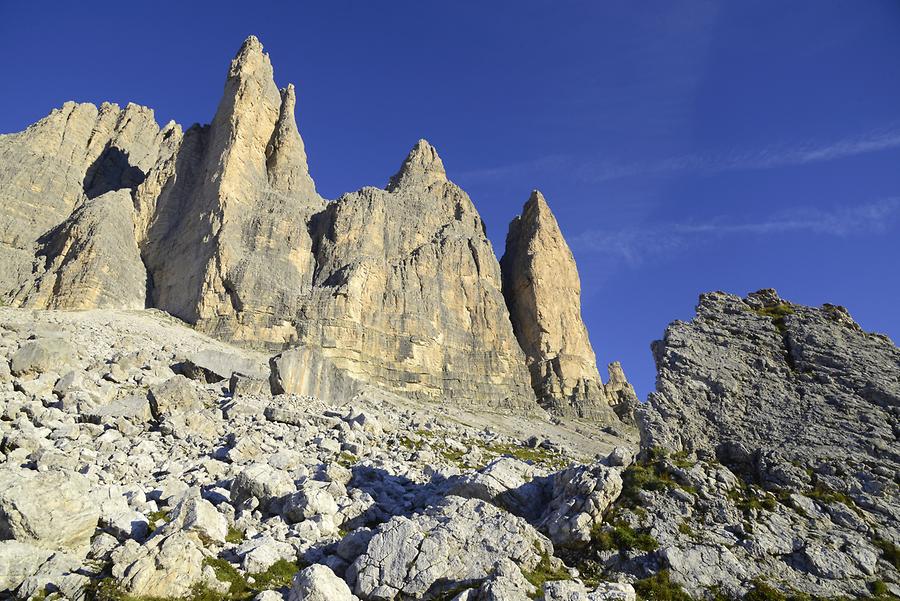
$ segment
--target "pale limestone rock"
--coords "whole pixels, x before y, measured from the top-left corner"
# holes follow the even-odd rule
[[[0,294],[10,300],[18,293],[30,287],[34,273],[33,265],[45,262],[37,255],[42,247],[39,241],[86,203],[108,192],[137,186],[160,159],[171,151],[172,143],[181,137],[180,129],[173,123],[160,130],[150,109],[131,104],[122,109],[115,104],[105,103],[100,106],[68,102],[22,132],[0,136],[0,274]],[[76,295],[58,301],[60,308],[68,308],[67,301],[82,302]],[[102,253],[117,254],[117,248],[107,248]],[[107,236],[100,244],[112,242],[113,236]]]
[[[17,297],[17,301],[31,307],[58,309],[116,308],[143,309],[146,304],[147,278],[134,233],[132,200],[127,190],[114,190],[86,201],[75,210],[69,218],[40,240],[38,275],[30,287],[23,289]]]
[[[30,374],[39,374],[55,371],[72,365],[77,361],[76,350],[71,344],[62,338],[52,337],[44,337],[26,342],[11,356],[10,369],[12,374],[18,376]]]
[[[227,519],[208,501],[201,498],[198,489],[193,489],[177,504],[170,515],[169,520],[163,528],[163,533],[170,533],[180,530],[197,533],[202,541],[211,541],[224,544],[228,529]]]
[[[202,544],[196,534],[179,531],[167,536],[153,536],[143,545],[137,545],[132,541],[114,551],[112,555],[112,575],[126,593],[139,597],[170,598],[186,598],[201,581],[203,577],[203,557]]]
[[[154,418],[160,419],[178,412],[194,410],[201,408],[197,391],[188,379],[180,375],[176,375],[161,383],[151,386],[149,392],[149,405]]]
[[[610,422],[616,419],[610,407],[596,365],[596,359],[581,316],[581,286],[574,258],[541,192],[534,191],[519,216],[510,223],[505,252],[501,260],[504,294],[516,336],[525,353],[533,387],[540,403],[554,412]]]
[[[593,528],[602,522],[604,514],[622,492],[623,484],[620,468],[610,467],[601,462],[590,465],[574,466],[553,475],[551,498],[540,521],[540,529],[546,532],[555,545],[561,547],[577,547],[588,543],[591,539]]]
[[[344,371],[336,367],[319,349],[307,346],[292,348],[277,355],[270,360],[271,375],[270,380],[272,394],[294,394],[315,397],[336,402],[350,400],[362,387],[359,381],[351,377]]]
[[[0,294],[29,306],[69,309],[97,307],[160,308],[215,336],[239,343],[283,349],[293,345],[311,347],[336,369],[326,369],[330,382],[301,383],[298,388],[345,395],[355,379],[423,400],[445,399],[461,405],[527,412],[538,410],[501,290],[500,269],[478,213],[468,196],[449,180],[435,149],[425,141],[418,142],[386,189],[364,188],[328,204],[316,193],[295,119],[296,93],[292,86],[277,90],[270,61],[257,38],[250,37],[233,60],[213,123],[183,131],[174,123],[160,129],[148,108],[68,104],[20,134],[0,138]]]
[[[329,567],[320,564],[316,564],[303,569],[294,576],[292,586],[289,594],[288,601],[358,601],[357,597],[353,594],[345,581],[335,575]]]
[[[0,544],[0,591],[13,591],[27,578],[36,573],[44,562],[54,553],[50,550],[15,540],[2,540]]]
[[[37,472],[31,470],[7,467],[0,470],[0,536],[54,550],[81,549],[87,547],[99,521],[100,511],[90,494],[90,485],[88,479],[76,472],[60,471]]]

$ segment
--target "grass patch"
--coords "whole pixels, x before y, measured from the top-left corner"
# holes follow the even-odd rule
[[[511,457],[526,462],[557,470],[567,467],[568,461],[564,455],[544,448],[534,448],[512,443],[497,443],[489,445],[483,445],[482,448],[488,455],[493,455],[492,459],[503,456]]]
[[[198,587],[188,601],[245,601],[251,599],[264,590],[273,590],[290,586],[293,577],[301,568],[300,564],[283,559],[276,562],[264,572],[250,574],[246,577],[240,574],[234,566],[225,560],[217,558],[206,558],[203,563],[213,568],[217,579],[228,584],[230,589],[225,593],[219,593],[205,587]]]
[[[864,516],[851,497],[844,493],[834,490],[819,482],[811,489],[803,493],[806,496],[827,505],[837,502],[843,504],[862,517]]]
[[[245,535],[244,531],[234,527],[235,526],[229,526],[225,539],[227,543],[234,544],[239,544],[244,541]]]
[[[737,488],[728,491],[727,495],[741,512],[747,517],[752,511],[774,511],[777,506],[777,501],[776,497],[759,488],[742,484]]]
[[[169,510],[159,510],[148,515],[148,522],[149,530],[152,532],[169,521]]]
[[[784,302],[751,310],[761,316],[769,318],[782,335],[786,330],[785,318],[790,315],[795,313],[795,308],[789,303]]]
[[[649,577],[639,580],[634,583],[634,587],[638,598],[647,601],[693,601],[693,598],[685,592],[679,584],[671,582],[668,571],[663,570]]]
[[[692,539],[697,540],[698,536],[697,532],[692,528],[686,520],[682,520],[679,524],[678,529],[680,533]]]
[[[635,549],[645,552],[655,551],[659,546],[659,542],[648,533],[642,530],[635,530],[625,522],[621,520],[614,520],[605,527],[597,524],[592,531],[592,541],[599,549],[604,551],[617,550],[621,553]]]
[[[744,596],[744,601],[787,601],[787,596],[762,580],[754,580],[754,587]]]
[[[348,469],[352,467],[358,463],[359,458],[353,454],[346,451],[342,451],[337,457],[335,461],[338,465]]]
[[[656,491],[665,491],[678,487],[691,494],[695,494],[696,490],[692,487],[679,482],[673,477],[666,465],[667,458],[664,452],[655,449],[651,449],[646,460],[632,464],[623,472],[623,489],[620,499],[622,505],[629,508],[639,507],[639,492],[643,490]]]
[[[290,586],[294,575],[301,569],[301,564],[282,559],[276,562],[264,572],[251,574],[254,580],[253,586],[257,591],[267,590],[271,590]]]
[[[878,536],[874,536],[872,540],[873,543],[882,553],[883,558],[892,565],[895,569],[900,570],[900,547],[898,547],[896,543]]]
[[[531,597],[537,599],[542,598],[543,584],[550,581],[570,580],[571,576],[568,571],[563,567],[554,567],[549,554],[545,551],[541,551],[541,558],[539,563],[532,571],[523,571],[523,574],[527,581],[537,588],[537,592]]]

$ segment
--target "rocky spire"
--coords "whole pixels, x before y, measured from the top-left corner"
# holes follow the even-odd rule
[[[314,182],[309,172],[304,143],[299,133],[295,118],[296,97],[293,84],[289,84],[281,93],[281,103],[279,115],[271,141],[266,150],[268,178],[273,188],[281,192],[301,193],[312,196],[316,195]]]
[[[446,172],[443,163],[434,147],[424,139],[420,139],[409,153],[400,169],[390,180],[387,189],[392,192],[400,188],[416,186],[426,188],[440,182],[447,182]]]
[[[230,338],[282,343],[294,332],[289,324],[295,313],[298,295],[310,287],[314,261],[307,226],[311,215],[325,206],[315,189],[307,167],[305,149],[294,119],[295,93],[292,85],[280,92],[274,81],[271,63],[258,39],[252,36],[245,41],[231,63],[219,106],[211,125],[195,134],[203,138],[191,147],[186,145],[174,186],[164,189],[161,197],[162,213],[169,222],[156,228],[164,232],[144,253],[154,284],[154,304],[202,328]]]
[[[580,297],[580,282],[574,258],[543,195],[535,189],[525,204],[521,215],[511,222],[501,263],[504,294],[515,334],[525,354],[535,392],[540,402],[556,412],[609,421],[616,419],[609,406],[597,368],[594,354],[581,316]]]

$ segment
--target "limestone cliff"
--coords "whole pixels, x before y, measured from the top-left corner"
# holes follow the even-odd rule
[[[366,188],[335,200],[315,221],[317,271],[311,296],[303,305],[299,327],[303,341],[321,346],[337,364],[364,379],[391,383],[391,388],[422,398],[445,398],[464,403],[485,402],[495,407],[535,408],[522,353],[514,336],[502,295],[500,270],[481,219],[467,194],[447,179],[442,162],[434,148],[423,140],[417,143],[386,189]]]
[[[564,259],[565,288],[559,308],[549,307],[550,289],[541,286],[523,293],[510,321],[500,267],[471,198],[450,180],[434,147],[420,140],[384,189],[367,187],[328,203],[318,195],[308,168],[306,151],[295,120],[295,87],[277,88],[270,59],[257,38],[249,37],[231,63],[219,105],[211,124],[183,130],[173,122],[160,129],[150,109],[129,104],[126,108],[69,103],[21,133],[0,137],[0,295],[14,305],[62,309],[154,307],[165,311],[218,338],[274,350],[297,345],[317,349],[317,357],[356,378],[420,399],[447,399],[463,405],[535,411],[535,388],[546,406],[555,412],[614,421],[579,312],[579,287],[574,262],[551,215],[534,232],[522,231]],[[510,282],[527,281],[531,270],[547,270],[555,259],[543,250],[534,263],[522,256],[507,275]]]
[[[136,186],[181,137],[181,129],[172,122],[160,130],[150,109],[131,104],[123,109],[114,104],[105,103],[99,107],[69,102],[22,132],[0,136],[0,205],[2,212],[0,223],[0,295],[7,301],[19,300],[33,306],[48,306],[46,295],[33,295],[34,280],[46,267],[43,237],[79,210],[94,211],[84,206],[105,193]],[[114,284],[98,280],[96,293],[82,298],[77,295],[50,304],[67,308],[86,308],[92,306],[92,299],[104,297]],[[118,248],[93,250],[114,255]],[[126,224],[125,236],[132,227]]]
[[[574,258],[544,197],[539,191],[533,191],[521,214],[510,223],[505,252],[501,260],[503,279],[503,291],[517,339],[525,353],[533,388],[540,402],[555,412],[610,421],[616,420],[596,366],[596,360],[581,314],[581,285]]]

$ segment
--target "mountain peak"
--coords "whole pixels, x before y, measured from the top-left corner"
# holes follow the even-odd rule
[[[266,68],[271,75],[272,68],[268,56],[264,51],[263,45],[256,36],[250,35],[243,43],[231,63],[229,74],[229,78],[237,77],[245,74],[257,72],[260,66]]]
[[[411,185],[417,185],[423,187],[429,187],[435,183],[447,181],[446,172],[442,161],[435,148],[426,139],[420,139],[412,148],[400,169],[390,180],[387,189],[393,191]]]

